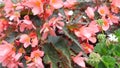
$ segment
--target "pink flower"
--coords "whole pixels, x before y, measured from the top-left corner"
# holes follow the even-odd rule
[[[108,16],[108,20],[112,23],[109,23],[112,25],[114,23],[118,23],[119,17],[115,16],[116,15],[109,14]]]
[[[19,58],[23,55],[20,53],[15,54],[15,50],[13,50],[13,45],[8,43],[9,42],[3,41],[2,42],[0,45],[0,63],[2,63],[2,66],[6,66],[8,68],[18,68],[18,65],[22,67],[23,67],[23,64],[19,62]]]
[[[32,8],[33,15],[35,15],[43,13],[43,4],[41,0],[31,0],[27,1],[28,2],[24,5],[26,5],[31,8]]]
[[[64,7],[68,7],[69,8],[73,6],[73,4],[74,6],[76,2],[77,4],[77,0],[66,0],[64,3]]]
[[[0,63],[6,60],[6,58],[12,54],[13,52],[12,47],[13,49],[13,46],[5,41],[2,41],[2,44],[0,44]]]
[[[98,26],[93,20],[89,25],[88,27],[83,26],[79,29],[78,30],[74,30],[74,32],[76,36],[81,38],[83,42],[83,40],[89,40],[93,43],[97,42],[96,41],[96,37],[95,36],[96,34],[95,33],[99,32]],[[93,30],[93,28],[94,28],[94,29]]]
[[[10,1],[12,0],[4,0],[5,5],[4,9],[7,14],[9,14],[9,12],[14,11],[14,6],[12,2]]]
[[[36,32],[31,32],[29,35],[31,39],[31,45],[32,47],[36,47],[38,44],[38,40]]]
[[[42,39],[46,39],[48,35],[49,34],[53,36],[56,36],[55,31],[54,33],[53,27],[52,29],[48,23],[44,23],[44,24],[41,30],[40,29],[40,33],[42,33]]]
[[[37,45],[38,45],[38,38],[36,37],[34,38],[32,38],[31,43],[32,41],[31,46],[34,47]]]
[[[93,8],[89,7],[85,10],[85,12],[89,18],[93,19],[94,17],[94,12]]]
[[[62,29],[63,25],[64,27],[64,22],[61,22],[61,20],[64,20],[60,17],[56,17],[58,18],[52,17],[54,18],[50,19],[49,23],[51,27],[52,26],[55,30],[56,26],[58,29]]]
[[[56,9],[58,9],[62,7],[63,7],[63,1],[61,0],[50,0],[50,5]]]
[[[82,56],[82,52],[80,52],[77,56],[73,57],[72,58],[75,63],[82,67],[85,67],[85,60],[87,60],[83,57],[80,56]]]
[[[34,50],[36,51],[31,52],[31,58],[42,57],[44,56],[44,52],[39,50]]]
[[[43,57],[44,53],[45,52],[38,50],[34,50],[36,51],[31,52],[31,54],[30,58],[33,59],[33,62],[27,64],[28,68],[37,68],[35,67],[40,68],[44,68],[44,66],[42,62],[42,59],[39,57]]]
[[[85,52],[86,53],[88,54],[89,53],[93,52],[94,47],[92,47],[94,46],[88,43],[83,43],[81,44],[83,49]]]
[[[104,16],[110,13],[108,7],[106,6],[100,6],[98,9],[98,13],[102,16]]]
[[[9,25],[8,21],[3,18],[3,20],[1,17],[0,22],[0,33],[7,29]]]
[[[110,25],[108,20],[104,18],[103,17],[103,22],[102,29],[106,31],[109,29]]]
[[[31,44],[30,42],[30,38],[27,34],[23,34],[20,36],[20,40],[19,41],[24,44],[25,49],[26,48]]]
[[[112,0],[112,5],[113,5],[120,8],[120,0]]]
[[[19,17],[20,19],[20,11],[13,11],[15,12],[11,12],[5,16],[8,18],[9,18],[10,21],[16,21],[18,24],[20,22]],[[11,24],[13,24],[12,22]]]
[[[27,65],[28,67],[26,68],[44,68],[44,66],[42,62],[42,59],[40,58],[34,58],[34,62],[28,63]]]
[[[22,55],[22,53],[18,53],[12,57],[15,59],[13,60],[18,61]]]
[[[25,28],[29,30],[33,28],[34,29],[35,29],[37,28],[33,25],[31,20],[30,20],[28,15],[26,15],[25,17],[24,15],[24,20],[21,20],[21,22],[17,24],[20,26],[20,30],[22,33],[25,29]]]

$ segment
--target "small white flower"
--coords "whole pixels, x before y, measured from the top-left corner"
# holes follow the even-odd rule
[[[109,40],[114,42],[118,42],[118,39],[115,34],[109,34],[108,37]]]
[[[85,19],[87,19],[87,17],[85,16],[81,16]]]
[[[68,24],[70,22],[65,22]]]
[[[73,15],[73,11],[71,9],[68,13],[68,15],[71,15],[69,16]]]

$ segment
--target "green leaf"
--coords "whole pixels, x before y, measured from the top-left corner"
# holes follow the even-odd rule
[[[102,43],[97,43],[95,47],[94,48],[94,52],[97,52],[101,55],[106,55],[107,53],[107,48],[104,42]]]
[[[3,8],[5,6],[4,2],[0,2],[0,8]]]
[[[58,62],[60,62],[60,61],[57,51],[52,44],[48,43],[44,45],[43,49],[45,53],[45,57],[44,55],[43,59],[46,64],[50,64],[52,68],[58,68]]]
[[[7,36],[5,40],[10,43],[15,42],[13,41],[17,38],[15,36],[19,33],[16,32],[11,32],[8,36],[8,38]]]
[[[63,8],[61,8],[57,11],[59,11],[59,13],[61,13],[65,19],[66,16]]]
[[[120,57],[120,46],[118,45],[116,45],[114,51],[114,53],[115,55]]]
[[[102,61],[97,65],[96,66],[95,68],[107,68]]]
[[[101,27],[103,24],[103,20],[102,19],[98,19],[97,22]]]
[[[70,51],[70,48],[68,47],[68,43],[65,39],[61,38],[59,38],[59,39],[54,45],[59,52],[61,56],[61,62],[64,64],[61,66],[64,66],[64,68],[72,68],[71,65]]]
[[[115,63],[117,64],[116,67],[116,68],[120,68],[120,63]]]
[[[74,43],[71,43],[73,44],[69,47],[76,53],[78,53],[82,50]]]
[[[48,38],[48,42],[53,44],[55,48],[55,50],[56,48],[59,53],[59,55],[61,62],[61,64],[62,68],[71,68],[71,64],[70,55],[70,50],[68,46],[66,45],[68,44],[67,40],[64,39],[59,36],[49,36]]]
[[[114,58],[110,56],[102,56],[102,62],[104,63],[107,68],[114,68],[115,66],[116,61],[115,58]]]
[[[115,34],[118,38],[119,43],[120,41],[120,29],[116,29],[118,30],[115,30]]]
[[[54,44],[58,42],[56,41],[58,41],[60,37],[58,36],[48,36],[48,41],[49,43],[53,43]]]
[[[30,18],[33,22],[36,27],[39,27],[43,24],[41,19],[37,16],[30,15]]]

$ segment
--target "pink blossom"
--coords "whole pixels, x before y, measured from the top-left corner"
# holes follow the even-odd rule
[[[13,49],[13,46],[5,41],[2,41],[2,44],[0,46],[0,63],[4,61],[5,60],[7,60],[5,59],[13,53],[12,47]]]
[[[20,58],[21,54],[20,53],[16,54],[15,55],[15,51],[13,49],[13,45],[8,43],[9,42],[3,41],[2,42],[0,45],[0,63],[2,63],[2,66],[6,66],[8,68],[18,68],[18,64],[19,65],[22,67],[23,67],[22,63],[20,63],[18,59]]]
[[[53,17],[54,18],[50,19],[49,23],[51,27],[52,26],[55,30],[56,26],[58,29],[62,29],[63,25],[64,27],[64,22],[61,22],[61,20],[64,20],[60,17],[57,18]]]
[[[82,52],[80,52],[77,56],[73,57],[72,58],[75,63],[82,67],[85,67],[85,58],[84,57],[80,57],[82,56]]]
[[[118,23],[119,17],[115,16],[116,15],[109,14],[108,16],[108,20],[112,23],[109,24]]]
[[[94,12],[93,8],[89,7],[85,10],[85,12],[89,18],[93,19],[94,17]]]
[[[31,52],[31,58],[38,57],[43,57],[44,56],[44,52],[39,50],[34,50],[36,51]]]
[[[20,40],[19,41],[24,44],[25,49],[26,48],[31,44],[30,42],[30,38],[27,34],[23,34],[20,36]]]
[[[5,5],[4,9],[7,14],[9,14],[9,12],[14,11],[14,6],[12,2],[10,1],[12,0],[4,0]]]
[[[31,8],[32,8],[33,15],[35,15],[43,13],[43,4],[41,0],[30,0],[26,2],[25,5]]]
[[[107,30],[109,29],[110,25],[108,20],[104,18],[103,17],[103,22],[102,29],[106,31]]]
[[[98,13],[102,16],[104,16],[110,13],[108,7],[106,6],[100,6],[98,9]]]
[[[3,20],[1,17],[0,22],[0,33],[7,29],[9,24],[8,25],[8,21],[3,18]]]
[[[32,47],[36,47],[38,44],[38,40],[36,32],[31,32],[29,35],[31,39],[31,45]]]
[[[35,29],[37,28],[33,25],[31,20],[30,20],[28,15],[24,16],[24,17],[23,21],[22,19],[20,23],[17,24],[20,26],[20,30],[22,33],[25,29],[25,28],[29,30],[33,28],[34,29]]]
[[[44,68],[44,66],[42,62],[42,59],[40,58],[34,58],[34,62],[28,63],[27,65],[28,67],[26,68]]]
[[[87,42],[88,43],[83,43],[81,44],[83,49],[84,49],[85,53],[88,53],[86,54],[93,52],[94,47],[92,46],[94,45],[92,45]]]
[[[44,68],[44,66],[42,62],[42,59],[39,57],[43,57],[44,53],[45,52],[38,50],[34,50],[36,51],[31,52],[31,54],[30,58],[33,59],[33,62],[27,64],[28,68],[37,68],[35,67],[40,68]]]
[[[76,36],[81,38],[83,40],[89,40],[93,43],[97,42],[96,41],[95,33],[99,32],[98,26],[93,20],[88,27],[83,26],[79,29],[78,30],[74,30],[74,32]],[[94,28],[94,29],[93,30],[93,28]]]
[[[68,8],[73,6],[73,4],[74,6],[76,2],[77,4],[77,0],[66,0],[64,3],[64,7],[68,7]]]
[[[38,45],[38,38],[36,37],[34,38],[32,38],[31,43],[32,41],[31,46],[34,47],[37,45]]]
[[[116,7],[120,8],[120,0],[112,0],[112,5],[116,6]]]
[[[53,28],[52,29],[48,23],[44,23],[44,24],[41,30],[40,29],[40,33],[42,33],[42,39],[46,39],[48,35],[49,34],[53,36],[57,36],[56,35]]]
[[[18,61],[22,55],[22,53],[17,53],[17,54],[13,56],[15,61]]]
[[[58,9],[62,7],[63,7],[63,1],[61,0],[50,0],[50,5],[56,9]]]

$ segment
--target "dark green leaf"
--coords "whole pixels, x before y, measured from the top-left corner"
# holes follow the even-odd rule
[[[63,38],[59,38],[59,39],[54,45],[60,54],[61,58],[61,62],[63,63],[64,68],[71,68],[71,61],[70,54],[70,50],[68,46],[68,42],[64,39]]]
[[[43,59],[46,64],[50,64],[52,68],[58,68],[58,62],[60,62],[60,61],[57,51],[52,44],[45,44],[43,48],[43,49],[45,53],[45,55]]]
[[[82,50],[74,43],[71,43],[73,44],[69,47],[76,53],[78,53]]]
[[[50,42],[54,44],[58,42],[56,41],[58,41],[60,37],[58,36],[48,36],[48,40],[49,44]]]
[[[35,16],[31,15],[30,17],[33,22],[35,26],[40,27],[42,24],[42,20],[37,16]]]
[[[13,41],[17,38],[15,36],[19,33],[13,32],[11,32],[7,38],[5,40],[9,42],[10,43],[15,42]]]

